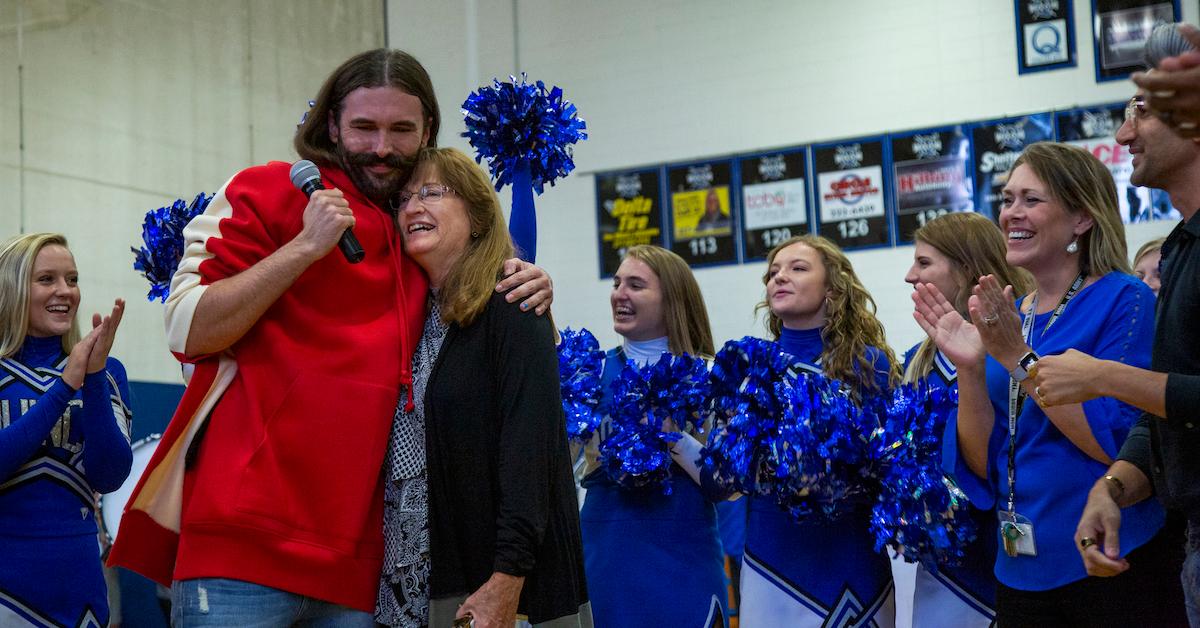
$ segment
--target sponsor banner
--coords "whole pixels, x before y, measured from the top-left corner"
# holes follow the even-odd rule
[[[656,168],[651,170],[596,174],[596,200],[600,258],[600,274],[602,278],[612,276],[616,271],[627,248],[636,245],[645,244],[664,245],[661,199],[661,170]]]
[[[1082,148],[1091,153],[1107,166],[1112,174],[1116,188],[1120,214],[1126,223],[1160,219],[1179,220],[1182,216],[1171,205],[1168,195],[1163,191],[1134,185],[1129,181],[1133,170],[1132,158],[1127,149],[1116,141],[1115,136],[1123,121],[1125,102],[1060,112],[1056,113],[1056,126],[1059,140]]]
[[[818,233],[832,240],[844,249],[891,244],[892,239],[888,211],[888,198],[885,177],[885,146],[882,137],[813,147],[813,167],[815,174],[815,198],[817,210]]]
[[[898,243],[911,243],[914,231],[936,217],[947,213],[973,210],[972,180],[970,176],[969,140],[958,127],[942,129],[930,129],[890,137],[893,168],[893,191]]]
[[[1154,26],[1159,23],[1180,21],[1180,8],[1178,0],[1163,2],[1159,0],[1093,0],[1093,40],[1095,51],[1096,81],[1123,80],[1133,72],[1144,69],[1143,60],[1143,47]]]
[[[970,136],[973,149],[973,162],[975,210],[994,220],[998,220],[1003,187],[1006,183],[1009,170],[1026,146],[1035,142],[1053,140],[1052,114],[1047,112],[1021,117],[979,123],[971,127]]]
[[[1076,66],[1076,48],[1072,7],[1074,0],[1013,0],[1017,27],[1018,72],[1025,73]]]
[[[670,167],[667,172],[670,208],[671,249],[693,266],[738,262],[734,227],[734,196],[732,192],[732,160],[722,160]]]
[[[739,170],[741,174],[744,259],[763,259],[774,246],[793,236],[808,232],[808,214],[806,165],[804,148],[739,159]]]

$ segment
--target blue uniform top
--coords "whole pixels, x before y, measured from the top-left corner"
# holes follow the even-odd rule
[[[1092,483],[1106,472],[1107,466],[1084,453],[1056,428],[1039,405],[1027,399],[1017,417],[1015,511],[1032,522],[1037,555],[1012,557],[998,551],[995,572],[999,581],[1012,588],[1024,590],[1048,590],[1082,579],[1087,575],[1072,538]],[[1035,315],[1028,343],[1038,355],[1056,355],[1072,348],[1104,360],[1113,360],[1141,368],[1149,367],[1154,321],[1154,295],[1139,279],[1114,271],[1080,290],[1049,329],[1050,312]],[[957,454],[956,430],[946,429],[949,458],[946,466],[975,505],[983,509],[1006,510],[1009,490],[1007,476],[1009,443],[1008,424],[1009,372],[989,356],[986,365],[988,394],[994,413],[994,429],[989,442],[987,479],[974,475]],[[1111,398],[1099,398],[1082,404],[1089,427],[1103,450],[1113,459],[1141,411]],[[1163,526],[1164,512],[1155,500],[1145,500],[1122,511],[1121,550],[1125,554],[1145,543]],[[991,534],[998,534],[998,523]]]

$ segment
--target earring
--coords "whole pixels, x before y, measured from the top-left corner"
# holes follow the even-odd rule
[[[1079,248],[1077,239],[1074,239],[1066,248],[1066,252],[1070,254],[1074,254],[1078,252]]]
[[[472,231],[474,232],[471,232],[471,237],[474,239],[478,238],[480,233]]]

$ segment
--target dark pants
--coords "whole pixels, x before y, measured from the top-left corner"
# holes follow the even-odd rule
[[[1022,591],[998,583],[997,596],[997,625],[1001,628],[1060,626],[1065,627],[1110,627],[1150,626],[1161,627],[1188,626],[1183,593],[1179,577],[1184,557],[1184,541],[1181,526],[1168,524],[1152,540],[1126,555],[1131,567],[1118,576],[1105,578],[1092,576],[1047,591]]]

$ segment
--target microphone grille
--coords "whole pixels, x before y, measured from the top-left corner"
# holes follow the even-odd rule
[[[293,185],[298,189],[303,190],[305,184],[314,178],[320,180],[320,172],[316,165],[310,160],[299,160],[294,163],[290,170],[290,179]]]

